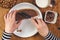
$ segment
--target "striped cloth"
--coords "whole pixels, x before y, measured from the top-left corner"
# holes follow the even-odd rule
[[[10,40],[12,34],[10,33],[8,33],[4,31],[2,36],[2,40]]]
[[[60,40],[60,39],[56,38],[54,35],[49,32],[47,36],[46,35],[45,40]],[[3,40],[10,40],[11,36],[11,34],[9,33],[3,32],[2,39]]]
[[[45,40],[60,40],[60,39],[59,39],[50,32],[49,32],[47,36],[46,35]]]

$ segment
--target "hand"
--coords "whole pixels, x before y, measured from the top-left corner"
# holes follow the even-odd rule
[[[37,27],[38,31],[41,36],[45,37],[46,36],[48,35],[49,30],[48,30],[48,27],[42,19],[36,19],[36,21],[35,21],[35,19],[32,18],[31,20],[32,22]],[[37,21],[37,22],[36,22]]]
[[[14,32],[16,28],[19,28],[17,27],[21,24],[21,20],[17,25],[16,19],[15,21],[15,16],[17,11],[15,11],[17,10],[13,11],[4,16],[5,26],[5,32],[9,33],[13,33]]]

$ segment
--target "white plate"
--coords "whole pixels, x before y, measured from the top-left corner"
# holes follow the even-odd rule
[[[19,28],[15,30],[14,33],[16,35],[20,37],[27,38],[25,37],[30,37],[36,34],[37,32],[37,28],[32,24],[30,20],[25,19],[25,20],[22,21],[22,24],[18,27]],[[15,10],[28,9],[32,9],[36,10],[39,14],[38,18],[41,18],[42,20],[42,15],[40,11],[37,7],[30,3],[24,3],[26,2],[22,3],[21,3],[14,6],[9,12],[13,11],[11,10]],[[17,32],[17,30],[20,30],[21,28],[22,32]]]

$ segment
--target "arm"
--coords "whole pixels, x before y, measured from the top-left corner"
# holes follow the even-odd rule
[[[45,36],[45,39],[48,40],[59,40],[57,37],[50,32],[49,32],[47,36]]]
[[[15,16],[17,11],[16,9],[15,11],[13,11],[4,16],[5,26],[5,31],[4,31],[2,36],[2,40],[10,40],[12,34],[15,30],[17,27],[18,29],[18,27],[21,23],[21,21],[19,21],[19,22],[15,20]],[[18,23],[17,24],[17,22],[18,22]]]
[[[37,27],[39,34],[45,38],[45,40],[60,40],[56,37],[50,32],[49,31],[48,27],[42,19],[36,19],[36,21],[35,20],[34,18],[31,18],[32,23]],[[36,22],[37,21],[37,24]]]

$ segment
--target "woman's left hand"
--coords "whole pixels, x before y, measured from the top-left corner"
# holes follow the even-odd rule
[[[40,35],[44,37],[48,35],[49,31],[47,24],[41,19],[36,19],[36,22],[34,18],[31,18],[32,23],[36,26]]]

